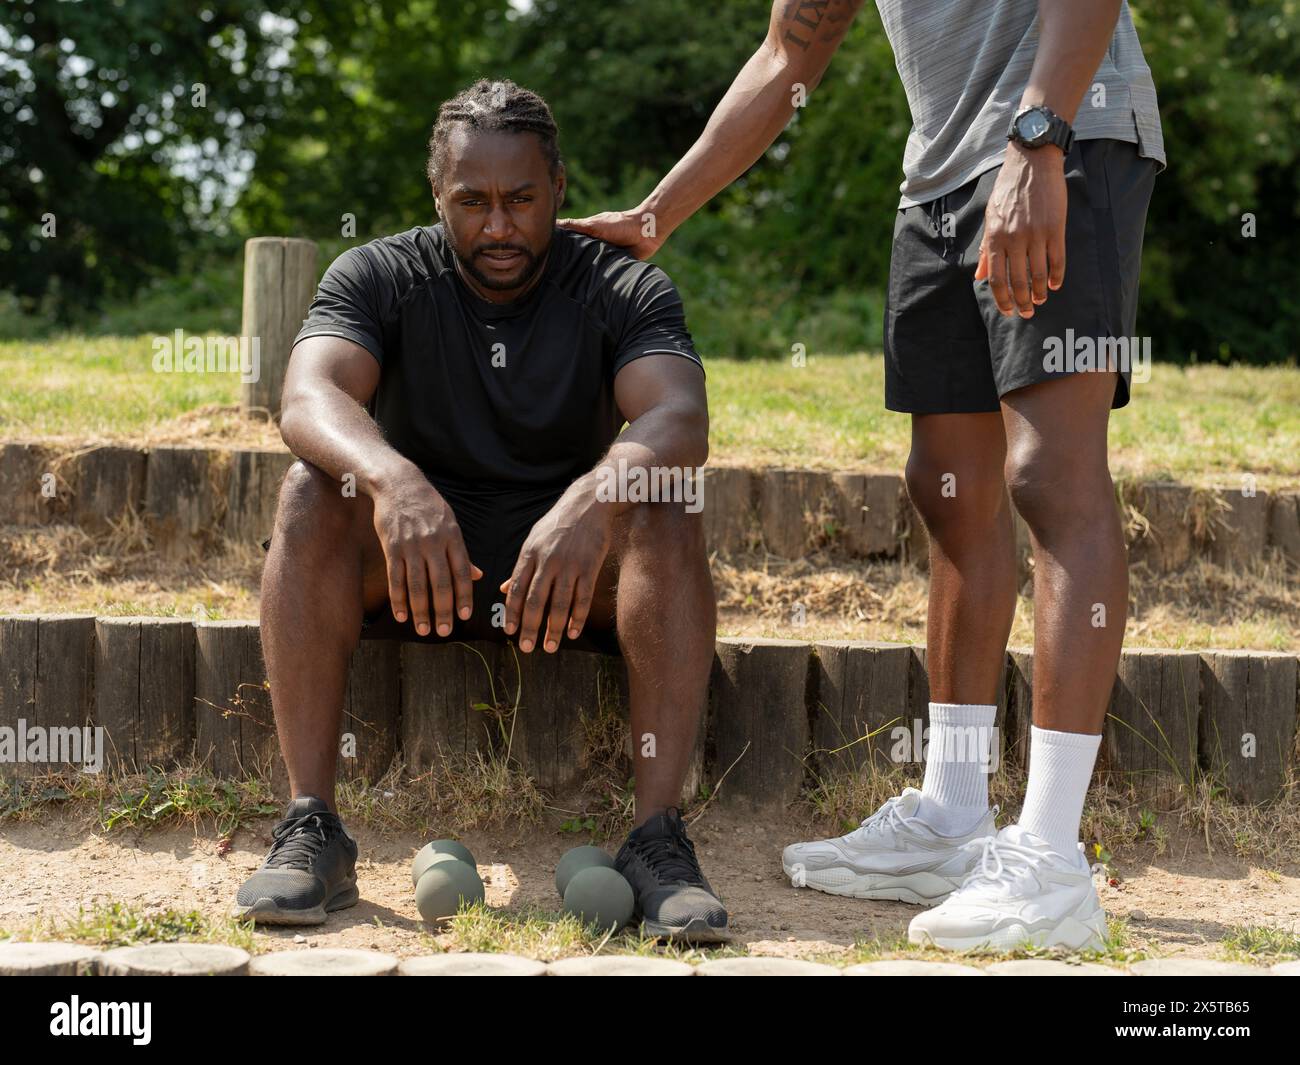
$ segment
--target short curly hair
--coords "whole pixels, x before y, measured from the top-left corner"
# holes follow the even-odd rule
[[[443,174],[446,152],[452,128],[458,123],[478,131],[531,132],[537,135],[553,179],[561,163],[558,141],[558,129],[549,106],[541,96],[508,80],[481,79],[441,105],[430,136],[426,174],[432,187],[437,187]]]

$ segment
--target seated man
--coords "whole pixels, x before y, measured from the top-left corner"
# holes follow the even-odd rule
[[[431,137],[428,172],[440,221],[348,250],[327,271],[295,345],[284,388],[281,431],[298,460],[285,479],[263,578],[261,632],[277,727],[293,797],[266,861],[239,890],[237,912],[267,923],[313,924],[356,902],[355,847],[333,808],[336,761],[349,657],[363,628],[419,640],[516,639],[520,652],[556,652],[564,638],[620,648],[627,664],[633,736],[654,735],[653,758],[634,743],[636,823],[616,862],[631,884],[647,934],[704,942],[726,938],[727,915],[700,870],[677,807],[706,694],[715,637],[715,604],[700,518],[679,501],[633,502],[642,494],[602,491],[630,470],[694,470],[707,459],[708,420],[703,369],[687,331],[680,297],[664,272],[602,242],[554,227],[566,188],[554,119],[542,98],[509,82],[481,81],[442,105]]]

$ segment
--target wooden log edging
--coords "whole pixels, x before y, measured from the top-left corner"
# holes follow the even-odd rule
[[[1123,968],[1090,963],[1070,964],[1054,959],[1023,959],[995,963],[985,968],[942,961],[897,959],[846,965],[750,955],[691,964],[665,957],[610,954],[573,957],[547,962],[508,953],[448,953],[400,958],[372,949],[301,948],[251,956],[243,949],[200,943],[168,943],[103,951],[73,943],[38,941],[0,944],[0,976],[67,975],[192,975],[445,976],[702,976],[732,975],[909,977],[914,976],[1203,976],[1241,976],[1296,975],[1297,962],[1281,962],[1271,966],[1185,958],[1147,959]]]
[[[73,451],[42,443],[0,443],[0,525],[76,524],[90,531],[103,531],[132,512],[143,517],[156,546],[166,554],[182,557],[218,535],[253,546],[271,533],[280,484],[294,457],[285,450],[93,445]],[[911,504],[902,478],[894,473],[706,467],[703,485],[703,516],[709,549],[729,555],[761,549],[779,557],[799,558],[819,549],[850,558],[903,559],[924,566],[929,555],[925,527]],[[1200,558],[1225,567],[1246,567],[1272,549],[1294,564],[1300,564],[1300,492],[1289,490],[1202,489],[1174,483],[1120,481],[1117,498],[1128,534],[1130,562],[1143,562],[1157,572],[1173,572]],[[1028,575],[1029,541],[1023,522],[1017,520],[1017,549],[1022,583]]]
[[[198,756],[220,777],[262,769],[277,783],[284,776],[256,622],[78,615],[0,615],[0,782],[22,780],[75,758],[28,759],[16,753],[36,725],[72,743],[71,733],[97,726],[103,769],[130,772]],[[376,781],[400,755],[413,775],[481,753],[506,750],[546,792],[561,793],[583,783],[590,727],[628,721],[623,660],[581,651],[525,656],[493,644],[430,645],[363,640],[353,656],[341,735],[340,777]],[[866,642],[719,638],[709,693],[685,791],[690,797],[718,792],[724,801],[755,805],[786,804],[819,779],[903,765],[920,776],[929,696],[924,647]],[[1292,653],[1126,649],[1121,658],[1105,724],[1097,773],[1139,785],[1189,784],[1209,773],[1239,802],[1256,803],[1276,798],[1295,776],[1300,664]],[[1033,654],[1009,649],[998,715],[997,761],[1024,767],[1032,712]],[[513,730],[500,724],[517,707]]]
[[[294,459],[290,452],[266,449],[229,449],[159,445],[147,449],[101,445],[71,451],[41,444],[9,443],[0,445],[0,525],[35,526],[71,523],[93,533],[103,533],[132,516],[143,520],[154,546],[167,557],[183,559],[213,545],[220,536],[254,546],[271,533],[281,481]]]

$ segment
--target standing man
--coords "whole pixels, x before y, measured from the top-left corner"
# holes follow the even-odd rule
[[[839,894],[935,905],[911,921],[910,939],[953,949],[1039,945],[1097,946],[1106,935],[1105,921],[1078,838],[1081,814],[1123,639],[1127,602],[1126,554],[1106,459],[1108,411],[1129,402],[1131,371],[1114,340],[1134,333],[1142,236],[1149,197],[1164,154],[1154,86],[1124,0],[999,0],[876,0],[913,113],[892,252],[885,321],[886,407],[912,415],[912,445],[906,472],[909,492],[928,529],[931,547],[927,637],[931,733],[923,789],[905,789],[844,838],[787,846],[783,864],[795,883]],[[860,0],[776,0],[767,37],[723,98],[699,140],[639,207],[570,224],[649,257],[685,219],[754,163],[788,123],[798,87],[815,88],[860,6]],[[970,759],[962,736],[975,729],[987,750],[1016,596],[1013,504],[1029,526],[1035,560],[1034,719],[1027,798],[1019,822],[995,834],[984,766]],[[1075,358],[1075,344],[1111,355],[1100,363]]]

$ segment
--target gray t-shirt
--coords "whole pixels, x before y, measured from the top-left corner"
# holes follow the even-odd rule
[[[1028,82],[1039,42],[1038,0],[876,0],[914,120],[904,154],[900,208],[926,202],[954,190],[1002,162],[1006,148],[1006,132]],[[1134,27],[1128,4],[1123,2],[1111,45],[1081,103],[1073,125],[1077,139],[1111,138],[1137,144],[1140,155],[1166,164],[1155,87]]]

